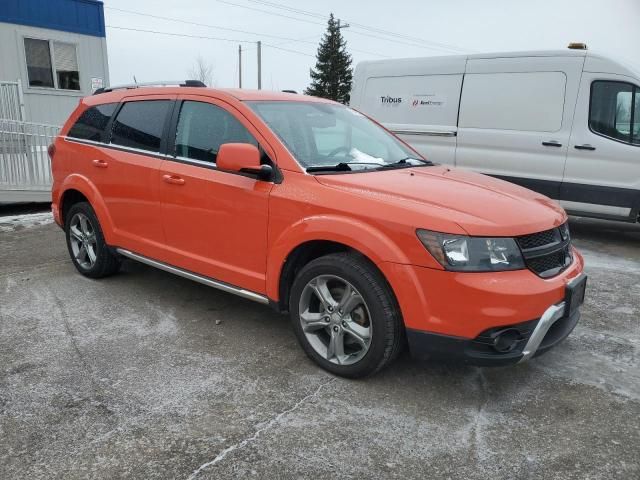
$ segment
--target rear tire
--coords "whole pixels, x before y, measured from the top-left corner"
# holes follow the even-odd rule
[[[324,369],[337,375],[349,378],[359,378],[374,374],[392,362],[402,350],[404,329],[399,309],[392,291],[384,278],[374,265],[361,255],[349,252],[326,255],[311,261],[300,270],[293,283],[289,303],[293,328],[300,343],[309,357]]]
[[[77,270],[84,276],[92,278],[102,278],[116,273],[120,266],[120,258],[106,245],[100,224],[91,205],[86,202],[80,202],[71,206],[65,217],[65,231],[68,250],[72,261]]]

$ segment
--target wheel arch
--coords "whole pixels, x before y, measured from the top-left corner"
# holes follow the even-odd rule
[[[60,217],[63,228],[66,221],[66,213],[73,204],[81,201],[85,201],[89,203],[95,212],[105,239],[108,244],[112,236],[113,228],[113,224],[103,199],[96,187],[86,178],[80,175],[70,175],[65,181],[62,186],[58,204],[60,209]]]
[[[302,267],[315,258],[332,253],[347,251],[357,253],[371,263],[388,285],[394,297],[393,284],[381,268],[382,262],[408,263],[408,260],[400,248],[378,229],[364,223],[348,218],[336,216],[321,216],[323,217],[306,218],[283,232],[273,245],[267,261],[267,294],[275,308],[280,311],[287,311],[290,289],[296,274]]]

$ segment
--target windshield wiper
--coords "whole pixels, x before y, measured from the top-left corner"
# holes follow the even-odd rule
[[[373,165],[378,168],[380,165],[379,163],[371,162],[361,162],[355,161],[353,162],[341,162],[337,164],[329,165],[313,165],[306,168],[306,172],[341,171],[351,171],[355,170],[350,166],[352,165]],[[369,170],[363,167],[363,169],[354,169],[360,171]]]
[[[336,171],[352,171],[351,167],[345,162],[341,162],[334,165],[316,165],[307,167],[305,171],[309,172]]]
[[[431,166],[435,164],[427,160],[416,159],[413,157],[406,157],[395,162],[383,165],[378,168],[383,169],[406,168],[410,167]],[[410,160],[417,160],[421,163],[416,164],[409,161]]]

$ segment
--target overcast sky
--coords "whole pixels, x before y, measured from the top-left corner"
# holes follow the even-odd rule
[[[610,54],[640,65],[640,0],[455,0],[397,0],[393,2],[374,0],[325,0],[320,2],[283,0],[104,0],[111,84],[131,83],[134,75],[138,81],[186,79],[198,55],[214,67],[214,84],[219,87],[238,87],[238,44],[243,45],[243,88],[257,87],[256,50],[255,41],[262,40],[263,88],[303,90],[309,83],[309,68],[314,65],[317,44],[326,28],[326,19],[330,12],[351,26],[342,30],[355,64],[361,60],[515,50],[564,49],[570,41],[586,42],[591,50]],[[122,28],[170,33],[175,35],[126,30]],[[141,16],[118,9],[145,13]],[[150,16],[171,18],[180,22]]]

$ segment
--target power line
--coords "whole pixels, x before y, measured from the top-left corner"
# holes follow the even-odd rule
[[[424,49],[445,51],[457,53],[463,50],[463,49],[456,47],[447,47],[438,45],[432,42],[433,46],[429,46],[424,44],[410,43],[399,39],[389,38],[385,38],[369,33],[359,32],[352,29],[351,33],[362,36],[373,38],[384,41],[397,43]],[[272,11],[236,3],[226,0],[216,0],[217,2],[238,7],[272,15],[312,24],[326,26],[326,23],[321,23]],[[430,42],[426,40],[420,40],[423,42]],[[393,35],[397,36],[398,34],[392,32]],[[311,15],[317,15],[310,12]],[[363,29],[363,26],[357,27]]]
[[[300,39],[293,38],[276,35],[261,33],[209,24],[197,22],[176,18],[152,14],[143,12],[124,9],[113,7],[104,7],[112,10],[141,16],[175,22],[185,24],[204,27],[224,30],[258,36],[261,37],[267,37],[286,41],[281,43],[304,43],[317,45],[317,42],[306,40],[307,37]],[[388,56],[373,52],[357,49],[350,49],[350,50],[372,55],[389,58]]]
[[[354,22],[348,21],[351,26],[381,34],[409,40],[415,42],[420,42],[448,49],[462,51],[468,51],[468,49],[462,48],[455,45],[437,42],[391,31],[369,26]],[[279,9],[315,18],[326,19],[326,15],[296,8],[276,2],[261,0],[247,0],[250,2],[259,4],[273,8]]]
[[[171,36],[184,37],[202,39],[216,40],[232,42],[237,43],[255,43],[251,40],[231,39],[227,38],[197,35],[176,33],[172,32],[168,32],[153,30],[142,29],[110,25],[106,25],[107,28],[122,30],[139,32],[157,34]]]
[[[125,27],[110,25],[106,25],[107,28],[130,31],[163,35],[190,38],[214,40],[225,41],[237,43],[246,43],[253,44],[256,43],[252,40],[231,39],[227,38],[217,37],[198,35],[152,30]],[[263,46],[287,52],[298,54],[315,58],[315,55],[310,54],[296,50],[277,46],[272,44],[262,43]],[[242,49],[246,51],[250,49]]]
[[[191,25],[224,30],[263,37],[268,37],[282,40],[293,41],[302,41],[302,40],[270,34],[254,32],[215,25],[202,23],[171,17],[162,16],[138,11],[136,11],[104,6],[108,9],[131,14],[169,21]]]

